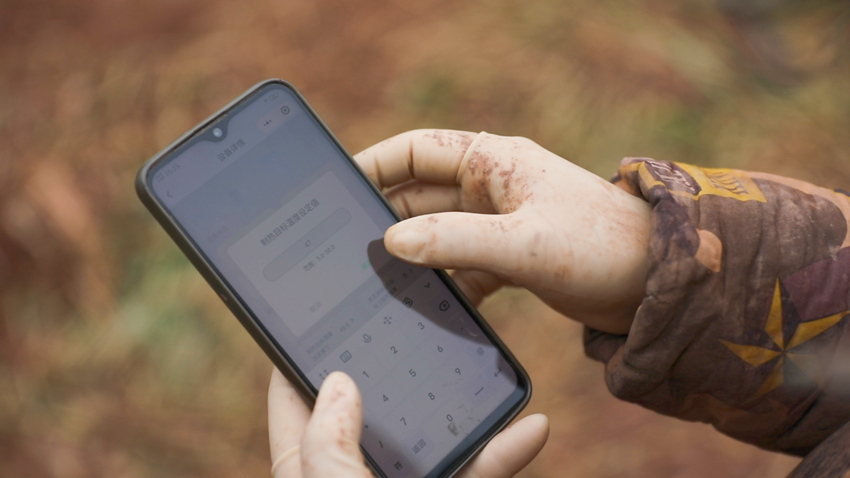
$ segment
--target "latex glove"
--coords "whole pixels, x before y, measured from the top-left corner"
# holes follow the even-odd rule
[[[474,303],[506,282],[526,287],[559,312],[599,330],[614,333],[627,333],[645,291],[650,205],[597,176],[553,154],[528,139],[442,130],[415,130],[395,136],[358,154],[355,158],[403,217],[412,217],[388,229],[383,242],[390,253],[409,262],[439,268],[462,270],[455,277]]]
[[[269,390],[269,429],[273,478],[350,478],[373,477],[372,473],[365,465],[358,445],[362,428],[362,406],[359,392],[353,380],[341,372],[333,372],[325,380],[321,388],[312,413],[297,391],[276,369],[272,375]],[[495,437],[458,476],[462,478],[510,478],[527,465],[540,452],[548,437],[548,419],[543,415],[532,415],[521,420]]]

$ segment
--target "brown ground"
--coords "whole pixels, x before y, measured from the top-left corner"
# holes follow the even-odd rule
[[[132,188],[133,173],[145,159],[257,80],[282,76],[300,88],[352,152],[407,128],[444,127],[526,136],[601,175],[610,175],[621,157],[642,155],[709,165],[767,170],[835,186],[850,184],[850,68],[846,1],[777,2],[766,22],[742,9],[721,11],[713,1],[554,1],[261,0],[256,2],[165,0],[0,1],[0,446],[0,477],[266,476],[269,467],[265,425],[265,395],[270,364],[136,201]],[[610,398],[601,379],[603,367],[582,357],[579,326],[547,310],[526,293],[514,290],[501,293],[483,305],[483,312],[528,369],[537,387],[529,411],[549,413],[553,435],[542,455],[522,476],[639,477],[784,476],[797,460],[736,443],[705,426],[668,419]]]

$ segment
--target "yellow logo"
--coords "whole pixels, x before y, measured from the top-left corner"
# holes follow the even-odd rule
[[[630,165],[629,169],[637,169],[641,179],[648,187],[662,186],[666,188],[673,194],[698,199],[703,196],[710,195],[731,198],[740,201],[751,201],[766,202],[765,197],[751,178],[739,171],[728,169],[717,169],[701,168],[686,164],[662,162],[649,159],[643,159]]]
[[[768,348],[757,346],[737,344],[723,340],[720,341],[741,359],[755,368],[778,358],[765,381],[755,395],[760,396],[782,385],[785,381],[786,365],[785,361],[789,360],[812,379],[816,384],[821,385],[822,379],[817,357],[811,354],[794,353],[793,350],[819,335],[843,319],[850,311],[845,311],[815,320],[799,323],[790,340],[786,343],[784,339],[783,328],[784,318],[780,282],[777,280],[772,301],[764,331],[770,336],[776,347]]]

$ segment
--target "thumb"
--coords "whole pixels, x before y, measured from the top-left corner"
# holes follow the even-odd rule
[[[360,394],[351,378],[341,372],[334,372],[325,379],[316,401],[312,415],[305,430],[301,445],[302,471],[304,478],[335,477],[364,477],[371,476],[365,468],[359,446],[362,422],[362,404]]]
[[[528,465],[539,453],[547,441],[549,434],[549,427],[548,418],[541,414],[536,414],[524,418],[499,434],[484,448],[480,454],[469,463],[460,478],[508,478],[512,477]]]
[[[525,256],[528,252],[524,246],[522,221],[513,214],[502,215],[478,214],[459,212],[447,212],[435,214],[419,216],[397,223],[388,229],[384,238],[385,247],[392,255],[409,262],[430,267],[449,269],[469,269],[502,274],[512,270],[520,257],[517,251],[522,250]]]

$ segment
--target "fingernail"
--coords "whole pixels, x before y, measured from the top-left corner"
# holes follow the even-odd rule
[[[350,393],[350,385],[351,381],[349,377],[341,372],[333,372],[326,378],[321,387],[320,394],[325,405],[329,407],[336,404],[342,400],[346,399]]]
[[[407,225],[397,224],[388,229],[385,235],[384,242],[385,246],[390,253],[398,258],[411,262],[417,262],[424,248],[425,244],[423,240],[423,235]]]
[[[346,376],[341,372],[335,371],[330,374],[324,381],[322,385],[322,389],[326,389],[330,392],[341,388],[344,383]]]

